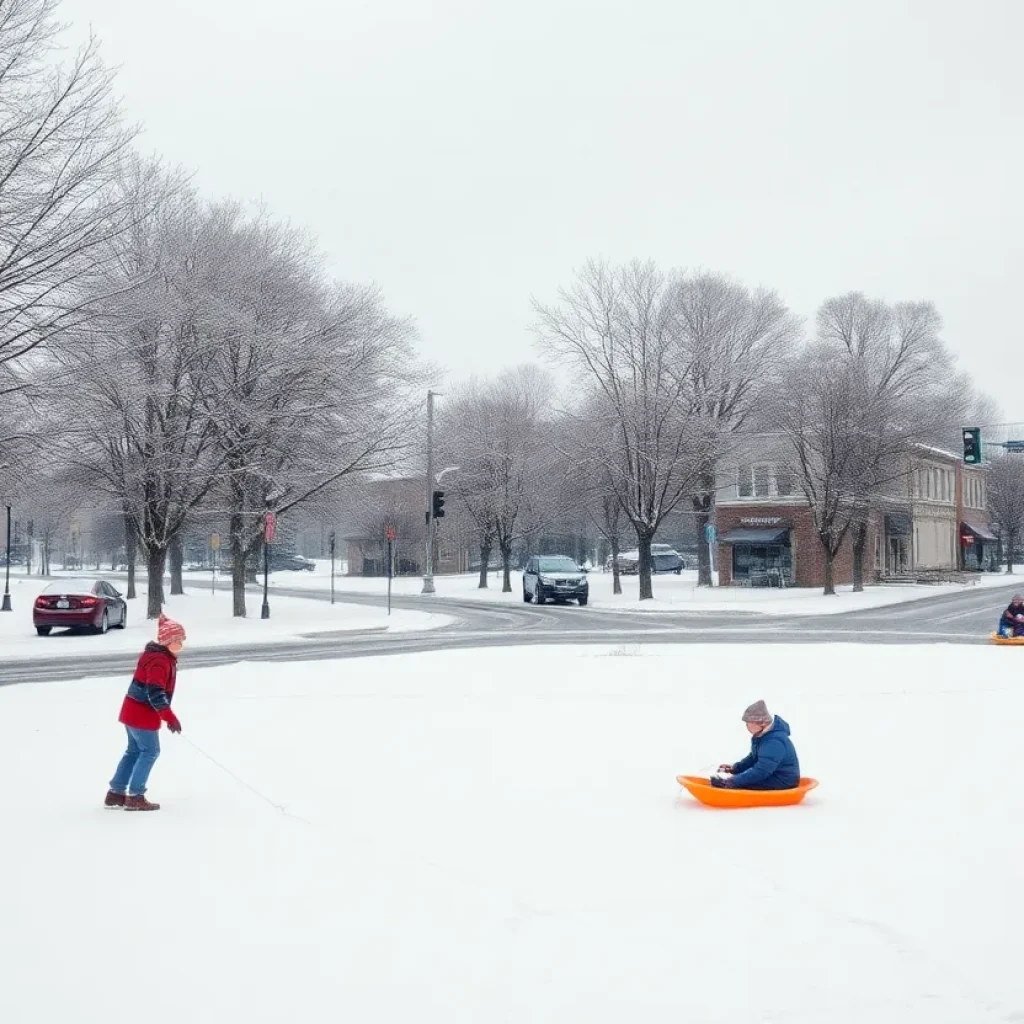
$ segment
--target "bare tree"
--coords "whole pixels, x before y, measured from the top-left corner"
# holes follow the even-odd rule
[[[164,193],[159,216],[135,218],[132,232],[117,239],[117,260],[109,269],[111,284],[96,295],[90,323],[49,348],[59,371],[50,398],[73,415],[61,435],[67,461],[76,465],[81,476],[102,488],[112,504],[125,514],[147,557],[148,617],[157,618],[163,605],[163,577],[169,548],[191,512],[200,505],[219,477],[222,464],[203,402],[209,351],[202,343],[204,319],[221,313],[200,302],[202,261],[201,219],[197,202],[191,194],[173,196]],[[139,183],[135,204],[146,205],[166,183],[157,177]]]
[[[264,216],[249,218],[235,205],[210,210],[211,251],[216,253],[208,289],[225,314],[203,336],[208,358],[204,377],[205,411],[225,466],[224,483],[230,523],[235,616],[245,616],[244,568],[247,557],[261,545],[261,525],[268,510],[280,517],[310,501],[349,475],[391,470],[410,446],[413,407],[409,391],[422,377],[411,350],[411,325],[387,313],[377,289],[332,283],[319,270],[320,257],[312,241]]]
[[[1016,454],[1004,454],[995,458],[988,467],[986,492],[988,509],[998,526],[1008,573],[1012,574],[1014,554],[1020,541],[1024,535],[1024,457]]]
[[[128,213],[112,181],[134,133],[125,129],[112,95],[113,76],[100,62],[96,40],[90,40],[67,64],[58,64],[61,25],[55,19],[60,0],[5,0],[0,5],[0,301],[0,364],[14,363],[49,340],[79,327],[93,315],[93,286],[111,254],[110,242],[127,229]],[[8,379],[6,388],[22,386],[26,382]]]
[[[639,552],[639,598],[653,598],[651,543],[662,520],[694,492],[701,465],[709,458],[706,443],[689,413],[687,401],[691,367],[681,363],[679,330],[668,280],[652,263],[635,262],[619,268],[595,262],[588,263],[571,289],[561,291],[557,305],[535,304],[538,337],[545,350],[585,379],[592,403],[593,456],[606,473],[611,491],[636,532]]]
[[[511,592],[511,566],[514,544],[537,529],[545,517],[540,506],[544,469],[553,456],[544,433],[544,423],[550,419],[551,381],[539,368],[527,365],[506,372],[487,382],[474,381],[455,394],[448,404],[443,421],[447,455],[460,467],[451,487],[458,501],[466,509],[478,532],[481,557],[481,586],[486,586],[486,567],[492,544],[497,544],[503,568],[502,592]]]
[[[560,424],[561,430],[553,443],[561,462],[554,472],[557,478],[565,481],[569,493],[561,501],[562,508],[582,510],[588,521],[609,546],[613,578],[613,594],[617,596],[622,593],[619,559],[623,536],[628,522],[614,489],[605,446],[601,444],[594,446],[593,418],[600,415],[600,403],[585,403],[572,410],[566,410]]]
[[[775,292],[759,289],[754,292],[720,274],[701,272],[677,277],[671,283],[671,309],[678,325],[678,361],[684,372],[684,400],[688,406],[688,414],[701,424],[705,457],[697,472],[697,488],[692,500],[698,537],[702,537],[713,513],[718,461],[734,447],[737,434],[751,425],[765,397],[780,387],[782,371],[801,326]],[[698,544],[698,584],[710,587],[712,581],[709,551],[705,544]]]
[[[901,303],[891,306],[856,292],[826,300],[818,311],[816,340],[790,365],[778,419],[793,445],[796,464],[825,556],[825,594],[834,594],[833,562],[843,542],[851,535],[854,560],[854,589],[862,590],[864,555],[870,516],[903,494],[913,445],[926,442],[941,428],[942,402],[952,371],[952,359],[940,339],[941,320],[931,303]]]

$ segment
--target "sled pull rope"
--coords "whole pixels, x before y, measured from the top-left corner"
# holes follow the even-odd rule
[[[310,821],[289,811],[285,806],[277,803],[236,774],[202,748],[182,732],[181,737],[195,750],[221,771],[261,800],[285,816],[309,825],[313,825]]]

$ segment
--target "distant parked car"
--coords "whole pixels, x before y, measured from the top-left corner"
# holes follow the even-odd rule
[[[664,574],[669,573],[680,574],[686,566],[686,561],[680,554],[668,545],[660,544],[652,544],[651,552],[652,556],[652,572],[656,574]],[[619,570],[622,575],[633,575],[639,573],[639,552],[635,550],[627,552],[620,553],[618,557]],[[610,571],[613,563],[609,557],[605,567]]]
[[[544,604],[548,599],[556,601],[577,600],[580,606],[588,605],[589,585],[587,574],[573,559],[566,556],[535,556],[528,559],[523,574],[523,598],[526,603]]]
[[[127,619],[127,604],[121,594],[110,584],[103,580],[58,580],[49,584],[35,601],[33,609],[33,623],[39,636],[46,636],[55,628],[84,628],[105,634],[110,627],[125,628]]]
[[[271,552],[269,561],[271,571],[314,571],[316,567],[313,561],[293,553],[279,553]]]

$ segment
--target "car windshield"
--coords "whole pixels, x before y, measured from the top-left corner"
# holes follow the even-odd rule
[[[72,580],[66,580],[52,582],[45,587],[42,593],[47,594],[91,594],[96,585],[94,581]]]
[[[571,559],[567,557],[547,557],[539,559],[539,570],[542,572],[580,572],[577,564]]]

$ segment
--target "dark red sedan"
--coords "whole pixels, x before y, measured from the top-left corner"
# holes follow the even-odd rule
[[[48,636],[53,628],[86,628],[105,634],[110,627],[126,628],[127,605],[121,594],[111,585],[104,580],[60,580],[49,584],[36,599],[33,610],[33,622],[39,636]]]

